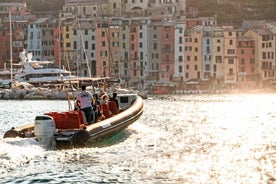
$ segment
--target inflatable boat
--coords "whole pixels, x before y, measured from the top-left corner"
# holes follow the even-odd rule
[[[117,97],[120,109],[114,109],[114,105],[112,103],[104,104],[106,105],[98,108],[102,108],[102,112],[106,117],[106,119],[90,124],[86,124],[84,113],[81,111],[49,112],[35,117],[35,121],[32,123],[20,126],[15,128],[13,127],[4,134],[4,138],[16,137],[29,138],[34,138],[42,144],[47,149],[55,149],[71,147],[82,147],[96,143],[117,133],[126,128],[135,121],[142,115],[144,108],[143,99],[136,94],[122,94]],[[112,111],[112,114],[104,114]]]

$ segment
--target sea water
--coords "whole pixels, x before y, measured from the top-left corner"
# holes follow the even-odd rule
[[[174,95],[150,96],[145,102],[145,110],[140,119],[126,129],[113,137],[94,146],[78,149],[72,149],[52,151],[46,150],[36,141],[32,139],[11,138],[7,139],[0,138],[0,183],[144,183],[171,183],[175,184],[182,183],[276,183],[276,94],[222,94],[220,95]],[[35,116],[51,111],[59,111],[68,110],[68,101],[31,101],[1,100],[0,105],[0,137],[11,127],[34,121]]]

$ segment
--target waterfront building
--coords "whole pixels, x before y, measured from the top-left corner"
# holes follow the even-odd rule
[[[67,18],[65,22],[64,19],[60,24],[60,48],[61,66],[67,67],[65,68],[71,71],[71,69],[73,66],[73,59],[75,55],[72,44],[73,36],[73,29],[72,29],[75,19],[71,19]],[[77,74],[79,73],[74,73],[73,71],[73,74]],[[77,69],[76,72],[78,71]]]
[[[33,59],[36,60],[44,60],[55,61],[55,57],[54,48],[55,48],[54,43],[54,38],[55,40],[54,34],[54,30],[58,22],[57,18],[53,17],[42,17],[40,18],[35,18],[31,23],[30,21],[28,25],[27,36],[27,40],[26,38],[27,43],[24,48],[26,48],[27,51],[32,53],[33,55]]]
[[[244,21],[242,25],[242,31],[231,26],[225,27],[217,27],[216,17],[186,18],[183,14],[186,1],[156,1],[84,0],[66,0],[62,9],[59,13],[59,20],[43,17],[34,19],[33,17],[21,16],[22,21],[12,18],[13,40],[13,51],[20,50],[24,48],[33,53],[33,58],[39,60],[55,60],[58,66],[71,70],[73,74],[81,76],[121,78],[125,83],[125,87],[144,89],[155,84],[183,84],[191,82],[202,83],[207,82],[211,84],[224,86],[224,84],[249,88],[259,85],[265,85],[269,81],[275,78],[276,66],[275,57],[275,23],[268,24],[264,21]],[[0,41],[4,44],[0,44],[0,69],[9,62],[9,21],[6,17],[2,19]],[[20,54],[14,53],[12,58],[16,58]],[[242,35],[246,29],[248,31]]]
[[[262,87],[267,84],[271,81],[275,79],[275,34],[271,31],[267,29],[249,29],[244,35],[244,36],[252,38],[255,42],[255,57],[258,68],[257,69],[257,73],[259,78],[258,82],[261,88]]]
[[[109,26],[108,21],[100,21],[96,23],[96,66],[96,72],[97,76],[102,77],[110,77],[110,60],[109,62],[110,57],[109,40],[108,36],[109,30]]]
[[[139,44],[138,46],[139,40],[139,21],[133,20],[131,20],[130,23],[130,41],[129,60],[129,65],[130,83],[138,83],[139,79]]]
[[[149,64],[148,59],[149,54],[148,51],[148,29],[148,24],[150,23],[150,19],[147,17],[143,18],[140,18],[139,21],[139,61],[139,80],[138,87],[139,89],[143,89],[145,88],[146,78],[148,75],[148,66],[149,68],[148,62]]]
[[[149,57],[148,59],[149,63],[147,80],[152,83],[159,81],[159,75],[161,68],[161,62],[160,64],[161,58],[161,54],[162,50],[161,43],[161,28],[160,23],[161,19],[156,18],[152,18],[150,23],[148,26],[148,49]]]
[[[96,22],[94,19],[90,18],[76,18],[73,23],[72,26],[72,33],[73,31],[72,38],[72,52],[73,54],[70,63],[71,68],[77,76],[91,77],[95,77],[96,75],[96,71],[95,67],[96,63],[96,30],[95,32],[96,26]]]
[[[42,22],[40,26],[41,26],[42,36],[42,55],[41,59],[43,60],[56,61],[55,59],[54,50],[54,30],[58,22],[58,20],[57,19],[53,17],[54,18],[48,18],[43,22]]]
[[[224,56],[223,60],[224,66],[224,83],[227,85],[234,85],[234,87],[237,83],[237,72],[238,74],[237,67],[237,43],[237,30],[230,26],[228,27],[223,27],[224,39]]]
[[[191,67],[192,67],[190,75],[191,80],[200,81],[202,77],[202,63],[203,65],[202,58],[203,54],[202,53],[202,46],[203,30],[203,26],[200,25],[193,28],[192,27],[191,33],[192,43],[192,47],[191,58],[189,58],[191,62]]]
[[[188,82],[188,81],[192,80],[192,75],[191,75],[193,67],[192,63],[192,59],[191,59],[193,55],[193,42],[191,33],[191,29],[186,29],[184,35],[185,40],[184,45],[184,61],[183,59],[184,67],[184,73],[185,71],[184,78],[184,82]]]
[[[3,18],[3,23],[0,27],[1,31],[0,38],[0,42],[3,44],[0,44],[0,68],[10,68],[10,61],[11,57],[10,44],[12,44],[12,54],[13,62],[19,62],[19,54],[22,50],[22,49],[27,47],[27,38],[28,22],[33,19],[33,16],[29,15],[26,15],[22,16],[11,16],[11,18],[7,17]],[[10,41],[10,33],[12,37]],[[11,25],[11,29],[13,30],[10,30],[10,24]]]
[[[212,27],[208,26],[204,26],[202,30],[203,31],[202,44],[202,69],[201,67],[202,73],[201,80],[206,81],[207,81],[210,79],[213,72],[212,62],[213,52],[213,38],[212,40],[213,36]]]
[[[120,79],[126,81],[130,80],[130,73],[128,69],[129,69],[129,52],[128,52],[130,49],[130,19],[129,19],[126,18],[121,20],[122,22],[120,34],[121,34],[121,38],[120,45],[121,49],[120,54],[120,69],[119,71]]]
[[[175,29],[175,22],[169,21],[164,21],[160,22],[160,33],[161,43],[160,41],[161,47],[161,51],[160,56],[161,61],[160,66],[159,81],[161,82],[168,83],[171,81],[172,81],[174,73],[175,55]]]
[[[174,53],[175,57],[174,64],[174,68],[173,81],[179,82],[181,83],[184,81],[186,69],[185,68],[184,57],[185,59],[185,33],[186,25],[184,20],[180,20],[175,22],[174,34],[175,36],[174,43],[175,41],[175,48]]]
[[[120,38],[121,28],[121,20],[118,18],[114,18],[109,21],[108,38],[108,42],[109,52],[110,72],[110,76],[112,79],[116,79],[120,78],[119,73],[119,65],[121,53],[120,42],[121,36]]]
[[[257,64],[255,60],[255,43],[253,39],[242,36],[239,36],[237,40],[237,52],[238,72],[238,76],[237,80],[238,86],[241,89],[248,89],[252,88],[257,87],[258,76],[257,69]]]
[[[215,85],[222,85],[224,82],[224,78],[223,80],[224,74],[224,57],[224,49],[225,51],[224,44],[224,40],[223,29],[220,27],[213,27],[212,29],[213,33],[212,36],[213,34],[212,40],[213,38],[212,45],[213,43],[212,48],[212,75],[211,73],[212,83],[213,81]]]
[[[0,3],[0,32],[1,30],[0,39],[0,69],[10,68],[11,57],[13,60],[12,63],[19,62],[19,52],[27,46],[27,30],[28,22],[34,17],[30,13],[29,7],[24,3],[7,2],[5,3]],[[11,48],[12,49],[12,58],[11,56]],[[9,38],[11,34],[11,39]],[[11,31],[10,29],[11,26]]]

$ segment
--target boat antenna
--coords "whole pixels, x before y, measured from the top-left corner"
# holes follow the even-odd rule
[[[73,110],[72,109],[72,107],[69,93],[68,92],[67,85],[66,87],[65,82],[66,81],[62,80],[63,81],[63,85],[65,89],[66,97],[67,97],[68,107],[69,111]],[[70,79],[69,81],[70,85],[71,85]]]
[[[10,70],[11,75],[10,78],[11,76],[11,85],[13,81],[13,52],[12,48],[13,50],[12,45],[12,32],[11,17],[11,6],[9,9],[9,19],[10,33],[10,65],[11,71]]]

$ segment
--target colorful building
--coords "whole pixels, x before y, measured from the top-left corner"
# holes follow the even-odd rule
[[[247,38],[243,36],[237,38],[237,51],[238,71],[238,76],[237,80],[238,86],[241,89],[248,89],[257,87],[258,76],[257,69],[257,64],[255,60],[255,43],[253,39],[251,38]]]

